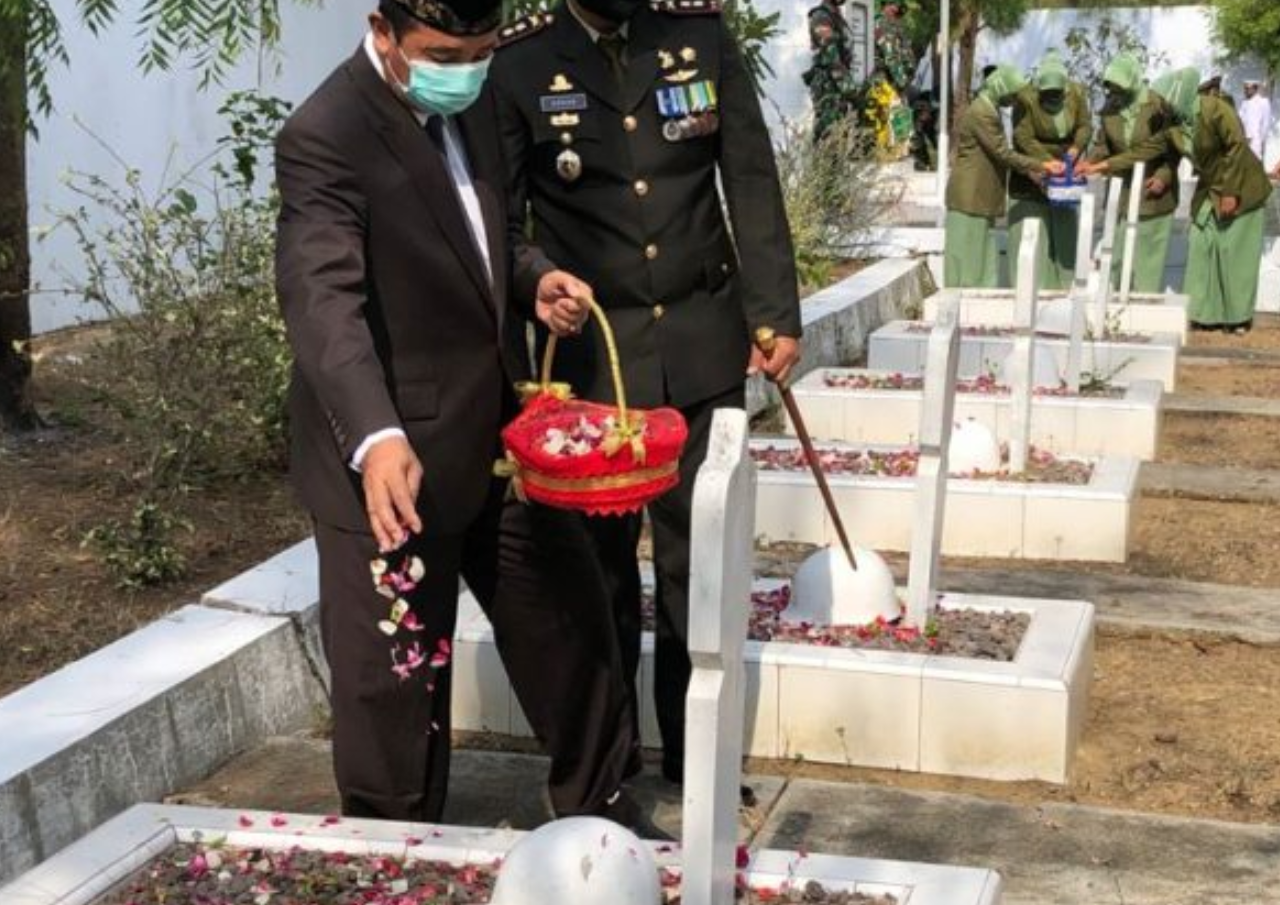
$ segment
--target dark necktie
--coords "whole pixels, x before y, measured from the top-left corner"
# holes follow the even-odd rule
[[[444,117],[439,115],[431,115],[427,120],[425,127],[427,133],[433,144],[443,159],[447,161],[448,157],[446,147],[444,135]]]
[[[597,39],[597,45],[607,62],[617,84],[621,86],[625,82],[626,70],[625,52],[626,48],[626,37],[619,32],[601,36]]]

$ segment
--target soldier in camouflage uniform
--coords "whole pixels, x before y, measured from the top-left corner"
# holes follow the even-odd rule
[[[849,27],[840,9],[845,0],[824,0],[821,4],[809,11],[809,27],[812,57],[812,67],[802,76],[811,94],[814,111],[814,138],[817,142],[831,128],[855,112],[857,108],[855,76],[852,72],[852,51]]]

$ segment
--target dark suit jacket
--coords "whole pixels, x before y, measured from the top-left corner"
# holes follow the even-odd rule
[[[800,336],[801,322],[791,240],[770,141],[754,89],[734,41],[712,4],[640,9],[629,22],[627,77],[620,88],[586,31],[563,7],[509,27],[510,43],[500,48],[491,69],[510,177],[511,225],[517,300],[529,304],[538,276],[557,265],[591,282],[617,333],[628,397],[636,406],[690,405],[743,385],[752,330],[770,326],[783,335]],[[675,86],[712,85],[718,104],[718,129],[676,141],[664,138],[657,91]],[[598,331],[590,326],[580,339],[558,344],[557,374],[585,397],[612,400],[613,392]],[[566,150],[581,162],[581,177],[568,181],[557,167]],[[531,213],[532,244],[523,230],[527,213]],[[564,117],[556,105],[576,106]]]
[[[360,48],[290,118],[277,140],[277,174],[282,204],[278,227],[277,291],[296,359],[290,396],[293,479],[304,504],[318,520],[345,529],[368,530],[359,476],[347,466],[358,445],[373,431],[403,426],[426,471],[418,506],[427,534],[458,533],[475,517],[488,493],[499,428],[514,410],[512,382],[527,376],[522,346],[523,324],[505,311],[509,281],[502,171],[491,100],[488,96],[459,118],[486,224],[495,284],[491,286],[445,163],[418,122],[382,80]]]

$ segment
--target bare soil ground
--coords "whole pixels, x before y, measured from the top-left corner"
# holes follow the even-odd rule
[[[115,444],[93,388],[79,379],[66,354],[77,346],[74,333],[43,338],[37,350],[45,355],[36,382],[42,408],[60,428],[36,440],[0,443],[0,694],[6,693],[199,596],[200,592],[305,535],[307,525],[278,473],[259,474],[197,493],[190,511],[193,529],[182,541],[191,572],[180,584],[139,592],[122,592],[82,538],[93,524],[128,511],[130,501],[118,494]],[[1280,674],[1280,650],[1216,638],[1126,634],[1105,628],[1100,634],[1090,716],[1072,783],[1062,788],[1036,783],[997,783],[795,763],[761,765],[781,771],[966,792],[1021,801],[1072,800],[1130,809],[1259,823],[1280,818]],[[1125,566],[1088,565],[1080,568],[1276,588],[1280,606],[1280,506],[1147,498],[1137,508],[1133,556]],[[1280,426],[1272,419],[1178,414],[1167,418],[1160,454],[1163,461],[1280,469]],[[1194,362],[1184,368],[1178,393],[1280,398],[1280,366],[1232,362],[1220,366]],[[1280,330],[1269,320],[1244,341],[1280,352]],[[1045,564],[970,560],[964,565],[1000,569],[1037,567]],[[1220,344],[1239,340],[1197,334],[1192,343]]]

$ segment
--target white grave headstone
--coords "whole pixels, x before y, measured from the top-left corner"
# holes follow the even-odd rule
[[[1009,375],[1011,387],[1010,469],[1015,474],[1025,472],[1029,451],[1031,405],[1034,392],[1034,347],[1038,294],[1040,245],[1043,240],[1041,220],[1029,219],[1024,224],[1021,246],[1017,251],[1019,263],[1018,280],[1015,290],[1014,333],[1011,352],[1006,364],[1006,371]]]
[[[737,823],[744,733],[745,687],[744,653],[751,605],[750,599],[753,576],[756,474],[748,449],[749,427],[745,411],[721,408],[714,416],[706,460],[699,470],[694,492],[691,549],[689,650],[693,668],[686,704],[686,741],[682,844],[683,852],[682,902],[686,905],[733,905],[736,873]]]
[[[849,0],[843,6],[842,12],[848,27],[848,34],[851,51],[850,72],[858,83],[866,82],[870,77],[874,69],[874,33],[875,29],[874,16],[874,0]]]
[[[600,817],[583,816],[565,818],[545,824],[520,840],[502,861],[490,905],[593,905],[661,905],[662,894],[657,863],[651,850],[630,830]]]
[[[1140,211],[1142,198],[1145,192],[1146,168],[1145,163],[1139,162],[1133,168],[1130,184],[1131,188],[1125,230],[1125,245],[1122,263],[1119,291],[1119,297],[1122,304],[1127,304],[1130,298],[1136,257]],[[1100,333],[1105,337],[1105,324],[1100,328]]]
[[[1093,259],[1092,251],[1095,214],[1095,197],[1091,194],[1085,194],[1080,202],[1076,261],[1074,279],[1069,295],[1070,315],[1070,326],[1068,352],[1064,380],[1069,390],[1074,393],[1079,393],[1083,360],[1083,344],[1087,315],[1085,308]]]
[[[1113,177],[1108,182],[1108,191],[1103,228],[1103,235],[1099,260],[1098,282],[1095,300],[1094,334],[1097,341],[1105,337],[1108,311],[1112,289],[1111,274],[1114,257],[1114,244],[1124,183],[1120,177]]]
[[[960,296],[958,291],[944,291],[937,319],[929,337],[919,433],[919,456],[916,480],[915,509],[909,565],[906,621],[910,625],[923,627],[933,609],[936,597],[949,465],[948,452],[954,421],[956,379],[960,356],[961,334],[959,326]]]

